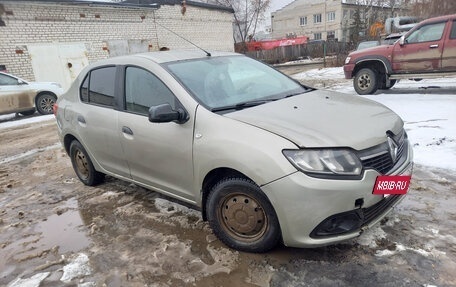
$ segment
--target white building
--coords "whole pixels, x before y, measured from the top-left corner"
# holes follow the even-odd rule
[[[283,8],[271,13],[272,37],[276,39],[297,36],[307,36],[313,40],[321,40],[336,39],[339,41],[350,41],[355,30],[353,21],[356,11],[359,11],[361,19],[364,23],[365,27],[369,27],[376,20],[384,20],[389,17],[394,17],[406,14],[407,8],[401,5],[401,0],[382,0],[373,1],[357,0],[295,0]],[[366,6],[365,3],[374,3]],[[392,8],[391,3],[394,3]]]

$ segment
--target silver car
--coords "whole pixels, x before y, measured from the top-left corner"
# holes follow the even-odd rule
[[[305,87],[270,67],[247,57],[232,53],[205,54],[197,51],[165,51],[112,58],[87,66],[66,93],[57,101],[56,116],[60,139],[71,159],[76,174],[84,184],[91,186],[102,182],[105,173],[198,206],[218,238],[228,246],[243,251],[264,252],[283,242],[286,246],[313,247],[331,244],[356,237],[366,228],[378,222],[402,199],[403,195],[377,195],[372,192],[377,176],[411,174],[412,152],[401,118],[393,112],[380,104],[363,98]]]
[[[53,114],[53,106],[57,99],[63,92],[61,85],[57,83],[47,82],[28,82],[22,79],[0,71],[0,114],[17,113],[24,115],[29,115],[34,114],[36,109],[41,114]]]

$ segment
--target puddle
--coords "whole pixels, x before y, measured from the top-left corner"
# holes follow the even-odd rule
[[[86,247],[90,244],[90,240],[85,236],[85,229],[78,207],[77,200],[73,198],[64,203],[63,210],[68,209],[60,215],[55,214],[47,218],[47,220],[40,223],[35,227],[35,231],[40,232],[41,236],[40,240],[36,243],[38,248],[44,250],[50,249],[56,246],[59,246],[59,253],[76,252]]]

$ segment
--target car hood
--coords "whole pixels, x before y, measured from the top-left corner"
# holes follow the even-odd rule
[[[382,44],[381,45],[363,49],[351,52],[348,56],[351,57],[359,57],[369,55],[369,56],[376,55],[382,55],[384,56],[388,54],[389,52],[390,54],[389,49],[392,49],[394,45]]]
[[[359,150],[371,147],[386,141],[386,131],[391,131],[396,135],[403,127],[403,122],[398,115],[379,103],[364,98],[333,92],[316,90],[307,93],[234,112],[225,114],[225,116],[274,133],[291,141],[300,147],[349,147]]]

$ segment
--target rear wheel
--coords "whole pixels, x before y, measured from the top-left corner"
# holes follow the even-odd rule
[[[361,95],[373,94],[377,91],[378,87],[378,74],[373,70],[369,68],[364,68],[357,72],[357,73],[354,79],[354,88],[357,93]]]
[[[36,98],[36,108],[40,114],[52,114],[53,112],[53,106],[58,98],[53,94],[51,93],[40,93]]]
[[[92,162],[83,146],[81,145],[79,141],[75,140],[70,144],[70,156],[73,168],[78,177],[85,185],[92,186],[96,185],[103,181],[104,177],[104,174],[97,171],[95,169]]]
[[[268,199],[257,185],[249,180],[241,178],[229,178],[219,182],[218,184],[214,186],[209,195],[206,204],[207,216],[211,227],[218,238],[229,247],[242,251],[253,252],[265,252],[275,247],[278,243],[281,237],[280,229],[277,217],[273,208]]]

